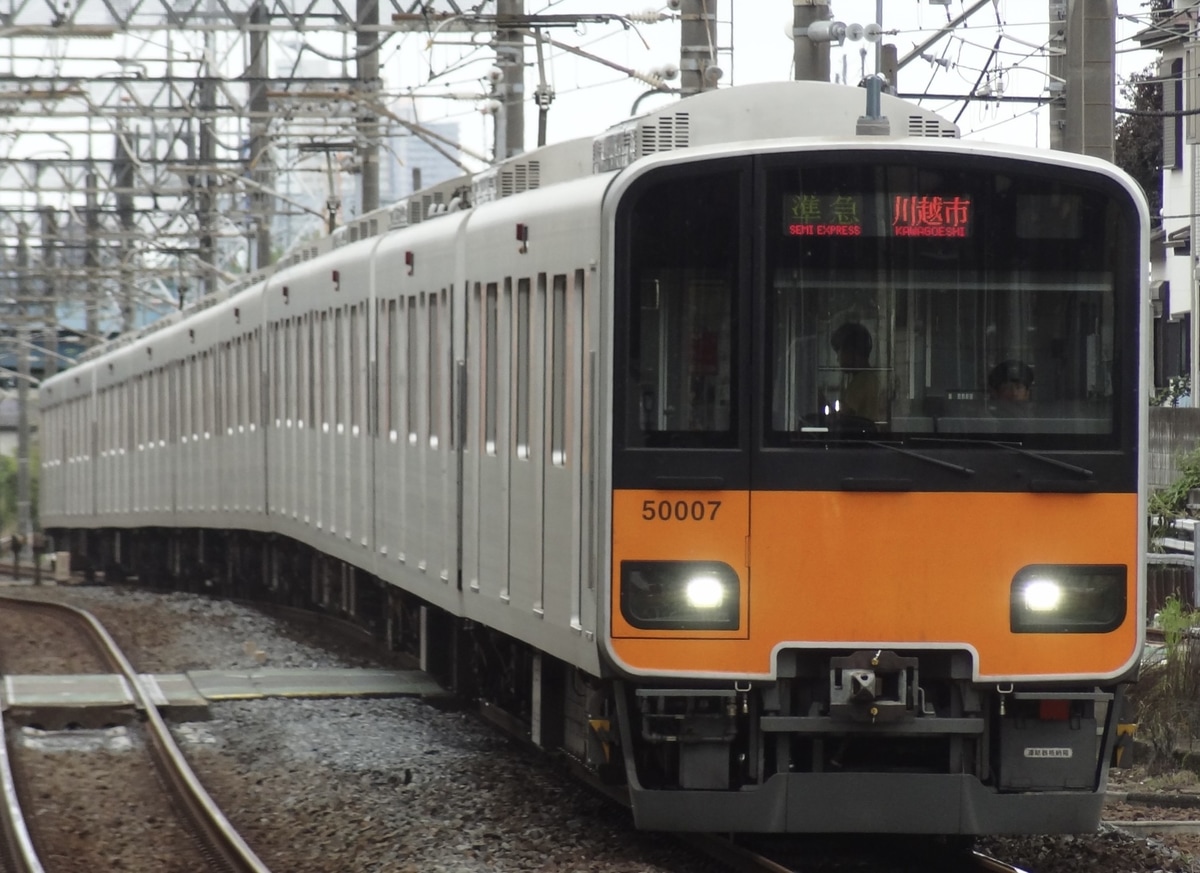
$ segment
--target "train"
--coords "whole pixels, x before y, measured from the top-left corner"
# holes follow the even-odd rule
[[[425,190],[349,224],[157,323],[97,348],[41,386],[41,526],[89,577],[273,599],[353,621],[630,806],[636,827],[660,832],[973,834],[1091,832],[1098,824],[1123,690],[1136,678],[1144,642],[1149,217],[1141,189],[1114,165],[1081,155],[964,141],[954,123],[873,87],[792,81],[701,92],[589,136],[540,148]]]

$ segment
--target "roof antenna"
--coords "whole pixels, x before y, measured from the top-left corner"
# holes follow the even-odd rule
[[[881,114],[881,95],[885,79],[879,75],[870,75],[865,80],[865,84],[867,100],[865,116],[860,116],[857,121],[856,134],[862,136],[891,136],[889,119]]]

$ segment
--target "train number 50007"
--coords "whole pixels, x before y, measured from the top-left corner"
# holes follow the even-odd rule
[[[648,499],[643,501],[642,516],[644,520],[677,521],[714,521],[722,501],[680,500],[673,501]]]

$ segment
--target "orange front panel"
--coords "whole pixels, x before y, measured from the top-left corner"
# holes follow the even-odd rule
[[[614,535],[612,636],[627,638],[667,638],[674,643],[682,637],[702,637],[708,639],[746,638],[748,634],[748,568],[749,496],[747,492],[671,492],[642,490],[615,492],[613,503]],[[739,575],[741,619],[738,631],[672,631],[639,629],[631,626],[622,618],[619,600],[620,564],[621,560],[675,560],[720,561],[732,567]]]
[[[1133,494],[928,493],[754,492],[749,501],[750,558],[747,637],[743,640],[669,639],[635,639],[621,626],[617,606],[620,559],[711,556],[719,541],[700,526],[684,526],[657,535],[635,522],[642,498],[659,492],[627,492],[614,495],[613,652],[632,670],[724,674],[771,674],[773,649],[782,645],[961,647],[976,651],[979,678],[1060,677],[1116,673],[1133,659],[1138,642],[1137,497]],[[1010,630],[1010,589],[1014,573],[1028,564],[1120,564],[1129,567],[1127,621],[1107,634],[1013,634]],[[733,549],[731,530],[719,542],[720,548]],[[725,493],[721,500],[746,499]]]

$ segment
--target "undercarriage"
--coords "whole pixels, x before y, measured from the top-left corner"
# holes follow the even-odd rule
[[[1038,833],[1091,831],[1097,825],[1116,730],[1114,702],[1121,687],[980,685],[972,682],[969,653],[936,650],[902,654],[883,650],[845,651],[795,650],[781,654],[781,677],[775,682],[711,687],[633,687],[617,682],[614,696],[634,812],[640,828],[771,832]]]

